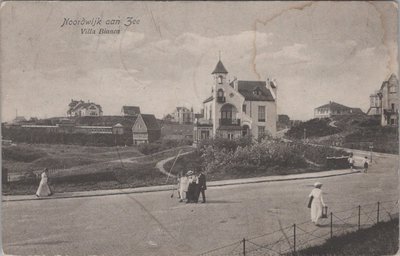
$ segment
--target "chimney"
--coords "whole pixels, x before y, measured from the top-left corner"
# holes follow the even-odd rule
[[[275,100],[277,99],[277,90],[276,81],[275,79],[271,79],[267,77],[266,80],[266,88],[270,91],[272,95]]]

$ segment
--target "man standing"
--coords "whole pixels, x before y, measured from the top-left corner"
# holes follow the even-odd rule
[[[198,191],[197,200],[199,197],[201,191],[202,197],[202,203],[204,203],[206,202],[205,191],[207,189],[206,184],[206,177],[203,171],[201,171],[199,176],[198,177]]]

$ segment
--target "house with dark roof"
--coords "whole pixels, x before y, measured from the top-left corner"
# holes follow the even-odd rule
[[[383,82],[379,90],[370,95],[370,107],[367,113],[368,115],[380,117],[381,121],[381,125],[384,126],[389,125],[394,126],[398,125],[398,118],[399,100],[398,96],[399,86],[399,82],[395,74],[391,74],[387,80]]]
[[[196,118],[194,129],[194,142],[196,143],[203,139],[216,136],[232,139],[239,138],[247,135],[251,135],[255,138],[261,137],[266,134],[276,136],[277,106],[276,108],[277,94],[276,81],[268,79],[265,81],[255,81],[239,80],[235,77],[232,82],[228,80],[228,72],[220,59],[212,73],[214,80],[211,94],[207,99],[203,101],[203,118]]]
[[[140,107],[136,106],[123,106],[121,110],[121,113],[125,116],[135,116],[139,114],[140,114]]]
[[[139,114],[132,128],[132,133],[133,143],[134,145],[138,145],[144,143],[150,143],[159,140],[161,136],[161,129],[159,124],[157,120],[154,115],[150,114]]]
[[[314,117],[317,118],[328,118],[333,116],[348,115],[364,115],[364,113],[360,108],[356,108],[348,107],[344,105],[337,103],[333,101],[330,101],[330,102],[314,109]]]
[[[68,106],[69,108],[67,112],[67,116],[71,117],[90,116],[102,116],[103,114],[102,107],[99,105],[92,102],[85,102],[81,100],[75,100],[71,99],[71,101]]]

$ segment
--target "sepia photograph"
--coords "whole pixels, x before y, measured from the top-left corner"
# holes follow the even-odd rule
[[[88,256],[148,256],[369,255],[395,255],[399,250],[399,122],[398,1],[392,1],[88,1],[2,1],[0,11],[1,168],[2,172],[1,242],[3,255]]]

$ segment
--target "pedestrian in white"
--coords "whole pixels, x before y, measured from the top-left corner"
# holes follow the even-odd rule
[[[48,184],[48,170],[47,168],[42,172],[41,176],[41,180],[38,188],[36,194],[37,197],[48,196],[52,195],[52,192]]]
[[[182,175],[180,179],[180,185],[179,189],[180,195],[180,202],[183,202],[183,200],[187,199],[187,194],[186,196],[188,189],[189,184],[189,180],[187,176],[188,175]]]
[[[354,164],[353,154],[351,153],[348,159],[349,166],[351,170],[353,170]]]
[[[315,188],[313,189],[309,195],[309,196],[311,203],[311,220],[314,224],[318,226],[318,222],[322,215],[323,207],[327,207],[323,200],[322,191],[321,189],[322,185],[320,182],[316,182],[314,185]]]

